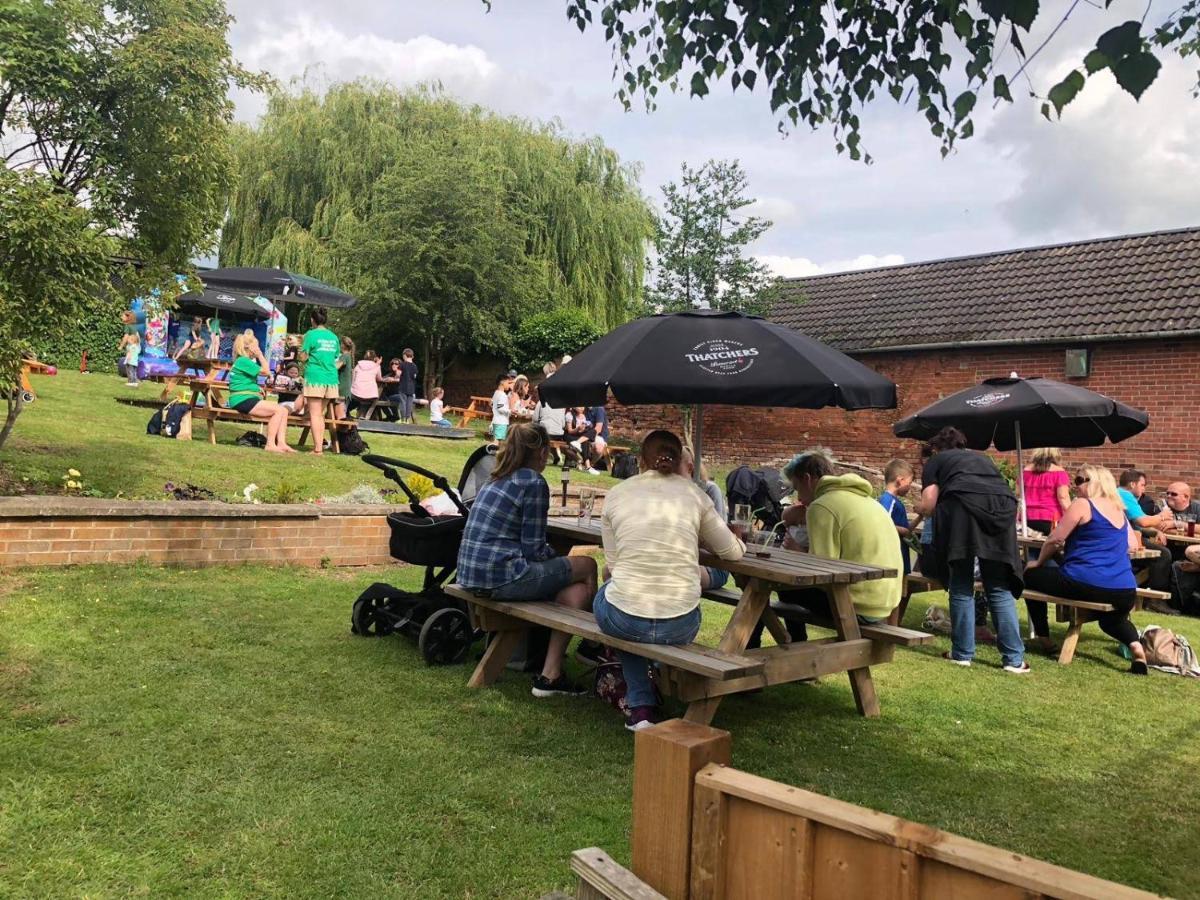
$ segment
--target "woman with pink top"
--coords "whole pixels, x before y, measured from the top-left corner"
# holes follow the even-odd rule
[[[351,397],[347,412],[347,417],[358,409],[368,409],[380,396],[380,384],[382,383],[381,358],[376,351],[368,349],[361,360],[354,366],[351,383]]]
[[[1050,534],[1070,505],[1069,476],[1061,464],[1062,454],[1058,448],[1041,448],[1034,451],[1031,464],[1024,469],[1022,473],[1027,522],[1030,528],[1043,534]]]

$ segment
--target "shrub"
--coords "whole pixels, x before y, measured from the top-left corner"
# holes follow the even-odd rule
[[[602,330],[580,310],[557,309],[531,316],[523,320],[513,339],[513,364],[516,369],[529,372],[538,370],[547,362],[567,354],[575,354],[602,336]]]

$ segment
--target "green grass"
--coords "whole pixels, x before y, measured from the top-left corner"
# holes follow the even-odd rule
[[[188,482],[211,490],[224,499],[241,499],[244,487],[253,482],[270,495],[286,485],[307,500],[342,494],[363,483],[385,488],[391,484],[356,457],[325,454],[317,458],[307,451],[284,457],[234,445],[236,438],[252,426],[219,422],[217,447],[209,445],[204,423],[196,422],[194,441],[184,442],[146,435],[145,428],[153,410],[117,402],[116,397],[157,398],[161,386],[148,382],[133,390],[114,375],[62,372],[55,376],[34,376],[33,383],[40,398],[25,409],[0,457],[0,492],[59,490],[68,467],[80,471],[85,488],[108,498],[163,499],[163,484]],[[455,483],[467,458],[480,442],[363,433],[373,453],[396,457],[444,475]],[[606,476],[573,473],[577,483],[612,483]],[[558,484],[558,471],[548,468],[546,475],[552,485]],[[300,431],[289,428],[289,439],[294,446]]]
[[[427,668],[406,639],[356,639],[347,631],[350,602],[370,581],[385,579],[412,587],[419,571],[328,572],[256,567],[187,571],[131,566],[12,572],[0,576],[0,889],[5,896],[245,896],[530,897],[569,883],[567,860],[572,849],[598,844],[628,862],[632,742],[612,710],[591,699],[535,701],[523,676],[508,672],[493,689],[467,690],[468,667]],[[1130,678],[1112,643],[1090,626],[1070,667],[1034,657],[1031,677],[1005,676],[991,647],[971,671],[949,666],[937,657],[947,645],[897,653],[896,662],[874,670],[884,716],[860,719],[844,676],[725,701],[715,722],[734,734],[734,761],[740,768],[1152,891],[1199,897],[1195,812],[1200,806],[1197,684],[1167,675]],[[706,603],[706,637],[714,638],[729,611]],[[927,596],[914,601],[910,622],[919,621]],[[1192,620],[1171,620],[1187,634]]]

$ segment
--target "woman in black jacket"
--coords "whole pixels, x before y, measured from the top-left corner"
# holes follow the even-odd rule
[[[976,559],[996,630],[1004,671],[1016,674],[1028,673],[1014,600],[1023,590],[1023,569],[1016,534],[1017,501],[1013,492],[993,462],[986,455],[966,449],[967,440],[960,430],[948,426],[929,442],[933,454],[923,468],[919,511],[933,522],[935,555],[943,571],[928,573],[946,585],[950,598],[952,649],[945,657],[959,666],[970,666],[975,653],[974,575]]]

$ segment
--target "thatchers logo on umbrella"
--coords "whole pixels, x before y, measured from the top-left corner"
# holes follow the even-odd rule
[[[216,295],[214,299],[218,302],[228,305],[234,305],[237,299],[227,294],[222,293]]]
[[[716,375],[740,375],[750,368],[759,354],[759,350],[736,341],[718,339],[702,342],[694,346],[690,352],[684,354],[686,359],[708,373]]]
[[[979,396],[965,400],[966,404],[974,408],[987,408],[993,406],[1002,402],[1010,397],[1011,393],[990,392]]]

